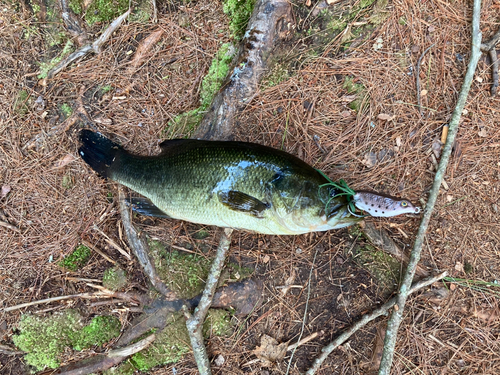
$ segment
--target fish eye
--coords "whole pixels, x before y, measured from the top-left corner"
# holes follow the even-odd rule
[[[408,205],[408,203],[406,201],[402,201],[401,204],[402,207],[407,207]]]

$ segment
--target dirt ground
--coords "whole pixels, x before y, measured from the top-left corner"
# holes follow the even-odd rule
[[[148,285],[136,261],[128,261],[106,242],[94,225],[120,244],[120,217],[113,197],[117,196],[116,184],[99,178],[77,155],[77,129],[92,126],[138,154],[158,154],[161,139],[189,136],[188,129],[167,125],[176,115],[199,106],[199,86],[220,44],[230,39],[222,4],[216,1],[170,7],[159,7],[158,23],[124,23],[97,56],[93,54],[48,80],[37,78],[41,62],[56,56],[62,46],[47,48],[39,22],[27,7],[4,3],[0,10],[0,187],[0,220],[16,228],[0,226],[0,308],[56,296],[94,291],[84,281],[100,279],[109,263],[95,252],[85,268],[75,273],[64,271],[56,264],[84,239],[108,255],[134,276],[128,290],[143,290]],[[361,13],[336,39],[323,38],[326,28],[320,13],[296,11],[297,32],[303,37],[287,44],[288,52],[274,69],[286,67],[290,74],[275,86],[264,85],[238,119],[237,139],[281,148],[296,155],[334,179],[345,179],[353,189],[375,190],[424,204],[433,180],[443,125],[449,121],[457,100],[470,54],[471,2],[393,0],[386,8],[388,17],[367,34],[357,35],[354,29],[370,17]],[[430,274],[445,270],[458,281],[437,284],[434,289],[409,298],[397,344],[392,374],[500,374],[500,319],[498,282],[500,275],[500,96],[490,96],[491,73],[489,57],[482,55],[462,118],[454,151],[428,232],[421,264]],[[263,368],[252,353],[264,333],[281,342],[296,342],[304,324],[304,337],[318,331],[319,336],[296,350],[289,373],[297,374],[306,370],[325,346],[360,317],[386,301],[391,294],[379,282],[372,268],[362,266],[357,249],[367,242],[355,232],[347,229],[297,236],[266,236],[237,231],[232,236],[231,259],[255,270],[255,277],[265,282],[264,303],[246,319],[234,318],[238,328],[231,338],[213,338],[207,343],[211,359],[221,355],[226,362],[213,368],[215,374],[286,374],[291,352],[271,368]],[[387,319],[382,318],[366,326],[327,359],[318,374],[365,374],[373,370],[377,334]],[[137,217],[133,223],[150,236],[203,254],[208,245],[215,252],[221,230],[207,226],[210,236],[200,241],[192,237],[201,226],[173,220]],[[91,301],[69,300],[0,314],[0,344],[12,345],[11,339],[22,312],[41,313],[79,307],[89,316],[99,313],[115,314],[126,327],[132,316],[125,305],[91,306]],[[384,219],[367,219],[384,229],[403,250],[409,253],[420,221],[419,215]],[[486,41],[500,28],[500,1],[487,0],[482,3],[481,28]],[[130,67],[139,42],[158,29],[165,30],[161,41],[152,47],[141,67]],[[197,374],[192,355],[187,355],[181,362],[150,372],[154,374]],[[0,354],[1,374],[23,374],[22,356]],[[93,122],[67,124],[65,107],[83,106]],[[420,64],[422,114],[417,106],[416,75],[418,58],[432,45]],[[358,4],[354,0],[333,4],[340,13]],[[89,34],[94,38],[103,25],[94,25]],[[305,318],[308,282],[312,286]],[[355,100],[361,100],[357,111],[349,106]],[[51,137],[54,126],[61,130]]]

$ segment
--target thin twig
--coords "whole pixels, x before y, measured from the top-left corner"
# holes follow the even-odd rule
[[[14,231],[18,233],[21,233],[21,230],[14,226],[8,223],[1,220],[0,221],[0,226],[7,228]]]
[[[106,260],[111,263],[116,265],[118,263],[112,259],[92,244],[89,242],[85,240],[81,240],[81,243],[85,246],[93,250],[94,251]]]
[[[353,335],[357,331],[364,326],[378,317],[387,313],[387,311],[393,307],[397,302],[397,297],[393,297],[393,298],[371,313],[364,316],[350,328],[339,336],[331,343],[322,349],[322,354],[314,362],[311,368],[306,373],[306,375],[314,375],[329,354]],[[448,272],[444,272],[439,275],[422,280],[416,283],[409,289],[408,294],[411,294],[440,280],[446,276]]]
[[[106,242],[117,250],[129,260],[133,259],[132,258],[130,254],[128,253],[123,249],[114,241],[98,227],[94,223],[93,228],[93,229],[97,231],[99,233],[104,237]]]
[[[183,312],[187,318],[186,324],[188,331],[196,363],[199,371],[201,375],[211,375],[210,363],[207,354],[202,332],[203,324],[214,295],[226,258],[227,253],[229,249],[232,229],[225,228],[222,234],[216,254],[212,264],[211,268],[201,300],[193,315],[190,314],[186,307]]]
[[[423,116],[423,113],[421,103],[421,92],[420,73],[421,63],[425,54],[435,45],[433,44],[427,48],[422,54],[419,59],[417,64],[416,75],[416,81],[417,101],[418,109],[421,116]]]
[[[490,89],[491,96],[495,96],[499,85],[499,64],[497,56],[497,53],[495,48],[494,48],[488,52],[492,61],[492,85]]]
[[[497,89],[499,85],[499,76],[498,69],[499,71],[499,66],[496,49],[494,48],[500,39],[500,28],[493,36],[489,41],[481,44],[481,51],[485,53],[488,52],[490,56],[492,63],[492,85],[490,90],[491,96],[495,96]]]
[[[83,57],[92,52],[96,53],[96,54],[100,53],[101,48],[103,44],[107,42],[110,37],[129,15],[131,10],[130,9],[122,15],[116,18],[101,35],[100,37],[91,44],[86,45],[82,47],[78,50],[74,52],[69,55],[64,59],[56,66],[47,73],[47,78],[52,78],[61,71],[67,66],[71,63]]]
[[[53,297],[47,299],[39,300],[12,306],[0,309],[0,312],[7,312],[17,310],[23,308],[40,304],[48,303],[53,302],[69,299],[78,298],[100,298],[104,297],[109,298],[109,295],[101,292],[95,293],[81,293],[77,294]]]
[[[388,326],[385,339],[384,348],[378,375],[388,375],[391,369],[398,329],[403,318],[403,313],[409,289],[413,279],[420,258],[425,236],[446,170],[455,140],[459,125],[460,118],[466,103],[468,95],[479,59],[481,55],[480,48],[482,35],[479,28],[481,0],[474,0],[472,23],[472,51],[470,60],[459,97],[449,125],[449,131],[447,139],[429,196],[425,210],[414,244],[408,265],[401,285],[399,291],[397,302],[398,309],[394,309],[388,322]]]
[[[173,298],[173,294],[161,280],[157,275],[156,270],[154,265],[149,257],[149,247],[144,238],[139,236],[131,221],[129,209],[125,201],[125,195],[122,185],[118,186],[119,194],[119,200],[120,212],[127,239],[132,250],[150,281],[153,285],[160,293],[169,298]]]

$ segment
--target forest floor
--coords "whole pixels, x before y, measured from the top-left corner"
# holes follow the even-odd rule
[[[47,41],[48,26],[30,7],[5,3],[0,10],[0,188],[0,220],[14,227],[0,226],[0,308],[56,296],[93,291],[84,280],[99,280],[110,263],[95,252],[78,272],[68,272],[57,264],[85,239],[120,264],[131,276],[127,291],[144,290],[148,285],[136,260],[129,261],[108,244],[94,225],[122,246],[120,217],[116,203],[116,184],[98,177],[78,156],[78,130],[88,124],[66,122],[74,109],[82,103],[96,128],[135,153],[157,155],[161,140],[188,136],[192,130],[173,121],[177,115],[199,106],[200,85],[221,43],[232,39],[221,3],[193,1],[182,6],[159,6],[158,22],[126,22],[115,32],[99,54],[89,56],[50,79],[38,78],[41,61],[48,61],[59,53],[64,43],[55,39],[51,47]],[[315,3],[305,11],[294,6],[298,37],[290,39],[255,97],[243,110],[237,122],[236,139],[263,144],[295,154],[334,180],[345,179],[353,189],[372,190],[406,198],[419,205],[425,204],[439,158],[442,130],[453,112],[470,56],[471,2],[460,0],[452,2],[395,0],[383,8],[384,16],[373,22],[373,4],[349,19],[348,14],[360,1],[340,1],[319,12]],[[482,55],[463,115],[455,147],[427,235],[421,265],[430,274],[446,270],[455,281],[442,282],[431,290],[409,298],[396,347],[392,374],[500,374],[500,316],[498,283],[500,279],[500,96],[490,96],[491,73],[489,56]],[[365,256],[366,242],[358,227],[297,236],[268,236],[236,231],[232,235],[230,260],[254,270],[254,277],[264,282],[264,304],[245,318],[232,318],[237,328],[232,336],[209,338],[208,349],[211,358],[224,357],[224,364],[213,364],[214,374],[286,374],[290,354],[270,367],[263,367],[253,353],[265,333],[280,342],[296,342],[304,323],[304,337],[318,331],[319,336],[296,350],[290,374],[305,372],[324,346],[368,312],[385,302],[394,291],[404,266],[383,286],[379,262]],[[221,230],[174,220],[136,217],[133,223],[152,238],[208,258],[216,249]],[[369,374],[377,365],[378,332],[383,331],[385,316],[366,326],[327,359],[318,374]],[[126,327],[134,316],[125,305],[91,305],[91,301],[75,299],[6,312],[0,315],[0,344],[10,345],[22,313],[40,314],[78,307],[87,318],[99,314],[116,315]],[[368,219],[384,230],[408,254],[421,218],[417,215],[383,219]],[[500,28],[500,1],[487,0],[482,3],[481,28],[486,41]],[[193,358],[189,353],[177,363],[155,369],[152,374],[197,374]],[[136,68],[132,59],[140,41],[161,28],[163,38],[151,47],[145,60]],[[24,374],[23,356],[0,354],[1,374]],[[417,106],[416,76],[418,59],[423,55],[420,68],[422,107]],[[344,22],[335,38],[329,33],[340,24],[325,19],[328,12]],[[98,23],[88,29],[92,40],[104,26]],[[196,239],[200,229],[209,232],[208,238]],[[358,26],[371,23],[369,31],[357,32]],[[63,129],[54,136],[48,136],[55,125]],[[308,282],[311,290],[305,315]],[[35,146],[30,140],[42,134]]]

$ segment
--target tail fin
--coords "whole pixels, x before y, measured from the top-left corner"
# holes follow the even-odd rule
[[[120,153],[123,149],[122,147],[99,133],[84,129],[80,133],[80,139],[81,145],[78,151],[83,160],[94,170],[100,175],[105,178],[109,177],[111,167],[118,153]]]

